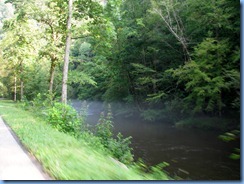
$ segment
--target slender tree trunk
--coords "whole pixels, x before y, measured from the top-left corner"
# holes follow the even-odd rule
[[[23,74],[23,61],[21,61],[20,64],[20,101],[24,100],[23,99],[24,93],[24,89]]]
[[[15,74],[14,79],[14,100],[16,103],[17,97],[17,78]]]
[[[62,89],[62,95],[61,99],[62,103],[66,104],[67,102],[67,87],[68,73],[69,59],[69,55],[71,40],[71,27],[72,11],[72,7],[73,1],[71,0],[69,0],[68,12],[67,27],[67,32],[66,41],[65,50],[64,63],[63,72]]]
[[[53,59],[51,62],[50,72],[49,83],[49,93],[52,94],[53,92],[54,77],[55,69],[55,62]]]
[[[153,77],[154,81],[152,81],[153,85],[153,93],[156,94],[157,90],[156,78],[156,74],[153,74]],[[153,66],[153,70],[156,71],[157,71],[156,58],[154,57],[152,62]]]
[[[128,82],[130,83],[129,91],[130,93],[133,97],[134,102],[138,110],[141,111],[142,110],[141,105],[137,97],[137,95],[133,80],[132,79],[129,72],[125,72],[127,73],[127,76],[129,80]]]
[[[20,101],[22,101],[24,96],[24,83],[25,82],[21,81],[20,90]]]
[[[182,46],[184,54],[185,60],[185,62],[187,62],[191,60],[190,54],[188,48],[188,44],[185,33],[185,29],[182,21],[180,17],[174,8],[174,4],[171,4],[175,1],[166,1],[164,4],[164,8],[165,8],[163,12],[162,11],[159,7],[154,5],[154,12],[159,15],[165,24],[168,29],[172,34],[180,43]]]

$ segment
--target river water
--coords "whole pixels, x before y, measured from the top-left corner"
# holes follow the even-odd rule
[[[237,147],[239,143],[235,143],[236,145],[232,143],[226,143],[218,139],[220,132],[202,130],[192,129],[178,129],[169,124],[161,122],[145,122],[138,118],[127,118],[119,116],[114,118],[114,134],[121,132],[125,137],[132,136],[132,141],[133,153],[136,159],[141,158],[149,165],[155,165],[165,161],[171,165],[164,169],[172,176],[178,176],[183,179],[196,180],[240,180],[240,160],[233,160],[228,157],[235,146]],[[87,119],[88,124],[93,125],[97,124],[100,113],[104,110],[102,102],[89,102],[89,107],[87,113],[88,114]],[[79,111],[81,107],[81,101],[72,100],[72,105]]]

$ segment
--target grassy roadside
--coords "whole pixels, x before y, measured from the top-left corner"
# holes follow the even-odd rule
[[[61,180],[147,180],[154,179],[153,175],[141,173],[137,170],[133,168],[127,168],[115,161],[104,153],[95,150],[87,146],[85,142],[79,141],[73,137],[63,133],[59,132],[54,129],[42,119],[35,117],[31,113],[16,107],[15,104],[9,101],[0,101],[0,114],[16,134],[29,151],[41,162],[46,172],[50,174],[53,178]],[[166,175],[161,177],[161,180],[169,179]]]

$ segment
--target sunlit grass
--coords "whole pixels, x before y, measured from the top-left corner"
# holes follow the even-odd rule
[[[46,172],[50,174],[54,179],[65,180],[144,180],[153,179],[153,176],[148,174],[142,173],[132,168],[123,167],[100,150],[96,150],[90,147],[82,140],[78,140],[71,136],[53,129],[49,124],[42,119],[34,116],[29,112],[23,110],[15,106],[15,104],[9,101],[0,101],[0,113],[3,118],[16,134],[25,146],[42,164]],[[167,179],[166,175],[161,178],[162,180]]]

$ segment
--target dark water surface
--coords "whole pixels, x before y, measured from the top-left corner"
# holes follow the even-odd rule
[[[233,150],[233,143],[226,143],[218,139],[219,132],[210,131],[193,129],[178,129],[162,122],[158,123],[155,122],[151,123],[143,121],[137,118],[122,118],[114,117],[114,132],[116,133],[121,132],[125,137],[129,136],[133,137],[132,142],[133,152],[135,159],[142,158],[148,165],[155,165],[165,161],[171,165],[164,169],[169,172],[171,176],[176,175],[184,179],[201,180],[240,180],[240,161],[231,160],[228,156],[230,155]],[[102,103],[96,102],[91,102],[89,103],[87,122],[92,125],[95,125],[98,121],[100,112],[103,111],[103,107]],[[81,102],[77,101],[72,101],[73,106],[78,110],[81,108]]]

